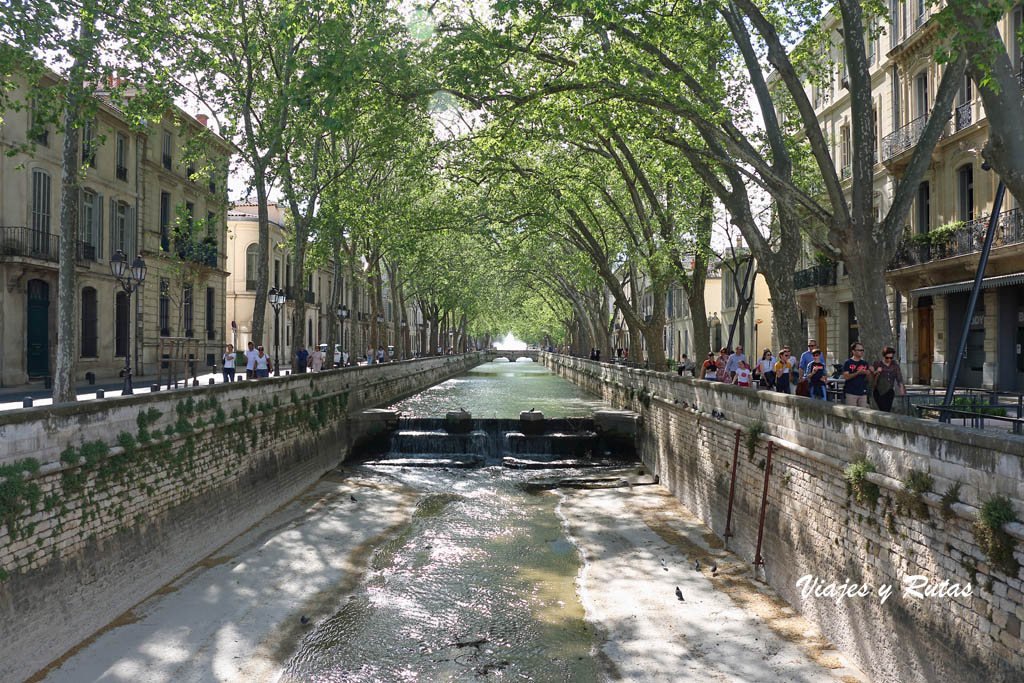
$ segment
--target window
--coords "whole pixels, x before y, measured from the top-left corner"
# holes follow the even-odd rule
[[[216,237],[216,220],[214,212],[207,212],[206,223],[206,234],[212,237]]]
[[[28,139],[35,144],[48,147],[49,141],[48,135],[49,133],[48,125],[42,120],[43,118],[39,113],[37,109],[37,105],[34,101],[30,106],[29,117],[29,122]]]
[[[892,66],[892,86],[891,97],[892,119],[893,130],[900,128],[901,122],[900,93],[900,84],[897,66]]]
[[[926,0],[916,0],[916,11],[915,15],[916,19],[915,27],[920,27],[924,22],[927,17],[927,13]]]
[[[973,99],[973,88],[971,79],[969,75],[965,73],[958,94],[958,101],[960,105],[969,104]]]
[[[161,278],[160,283],[159,316],[159,332],[160,336],[170,336],[169,323],[170,302],[169,293],[169,280],[165,278]]]
[[[127,257],[131,258],[130,239],[131,234],[130,217],[131,210],[127,203],[121,202],[117,202],[116,207],[111,247],[113,251],[120,250],[124,252]]]
[[[958,169],[958,217],[960,221],[968,222],[974,219],[973,164],[967,164]]]
[[[160,249],[165,252],[170,252],[171,216],[171,195],[167,192],[161,192],[160,199]]]
[[[34,169],[32,173],[32,194],[31,213],[32,247],[33,253],[49,254],[49,241],[51,218],[51,179],[48,173],[39,169]]]
[[[867,42],[866,48],[867,52],[867,60],[869,67],[874,64],[877,50],[876,40],[875,37],[877,29],[876,21],[873,17],[868,24],[868,34],[865,38]]]
[[[92,256],[95,257],[98,246],[98,237],[100,233],[100,221],[99,217],[102,201],[96,193],[89,190],[83,190],[82,195],[80,216],[79,235],[80,240],[92,248]]]
[[[188,179],[194,183],[195,182],[196,168],[196,164],[195,160],[189,160],[187,166],[186,170]]]
[[[193,319],[193,290],[192,285],[183,285],[182,301],[183,299],[184,336],[190,338],[194,336]]]
[[[273,275],[274,281],[274,287],[280,288],[280,260],[275,258],[274,265],[274,271]]]
[[[245,271],[246,287],[246,291],[255,291],[256,287],[258,267],[258,261],[259,247],[257,242],[249,245],[246,249]]]
[[[215,290],[211,287],[207,287],[206,292],[206,307],[205,311],[206,317],[206,325],[207,339],[212,340],[216,339],[215,320]]]
[[[93,121],[88,121],[83,125],[82,132],[82,164],[95,169],[96,164],[95,143],[95,133]]]
[[[86,287],[82,290],[81,311],[81,358],[97,358],[97,294],[95,289],[91,287]]]
[[[920,183],[917,195],[917,234],[926,234],[930,228],[930,189],[928,181]]]
[[[128,178],[127,157],[128,149],[128,140],[123,134],[118,133],[116,137],[116,175],[117,179],[126,182]]]
[[[842,178],[844,179],[850,176],[850,164],[851,150],[850,129],[848,125],[843,125],[840,130],[840,162]]]
[[[293,281],[292,278],[292,260],[290,255],[286,256],[285,277],[285,284],[286,288],[291,286]]]
[[[191,202],[186,202],[185,207],[186,217],[187,235],[188,239],[192,239],[194,224],[195,205]]]
[[[890,48],[894,48],[899,42],[899,26],[900,0],[890,0]]]
[[[172,166],[172,158],[171,154],[172,150],[172,137],[170,132],[165,129],[162,133],[162,164],[165,169],[171,170]]]
[[[916,105],[916,117],[921,118],[927,116],[929,109],[928,76],[926,71],[918,75],[915,81]]]

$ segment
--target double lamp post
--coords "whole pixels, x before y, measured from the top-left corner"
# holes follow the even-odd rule
[[[127,257],[120,248],[110,257],[110,267],[113,275],[127,295],[127,328],[125,354],[124,383],[122,395],[133,395],[131,361],[131,296],[146,279],[147,266],[139,254],[129,268]]]

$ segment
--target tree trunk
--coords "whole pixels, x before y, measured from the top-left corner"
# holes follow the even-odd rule
[[[291,353],[291,365],[293,373],[303,372],[296,353],[306,341],[306,322],[305,318],[306,308],[306,291],[307,284],[305,272],[305,260],[308,236],[307,221],[297,216],[293,213],[293,218],[295,222],[294,273],[296,283],[293,287],[295,302],[292,318]]]
[[[893,334],[886,293],[885,276],[887,262],[878,258],[873,249],[859,248],[855,245],[843,245],[848,269],[859,334],[859,341],[865,348],[864,358],[870,363],[881,359],[881,352],[884,347],[893,344]]]
[[[76,250],[79,216],[79,122],[85,97],[84,78],[86,62],[92,53],[93,19],[81,12],[75,60],[67,80],[64,117],[64,138],[62,152],[60,228],[58,275],[57,339],[53,391],[53,403],[76,401],[76,394],[74,385],[78,344],[78,330],[76,270]]]
[[[254,184],[257,196],[258,226],[258,240],[259,244],[256,288],[251,328],[251,340],[257,346],[264,343],[264,333],[266,312],[270,282],[269,256],[270,252],[269,221],[269,215],[265,168],[257,167],[254,171]]]
[[[343,283],[341,273],[341,251],[340,234],[338,229],[334,229],[331,240],[332,251],[333,281],[328,306],[327,317],[330,322],[327,327],[327,341],[328,349],[325,361],[326,367],[334,367],[334,349],[338,342],[336,334],[340,321],[336,316],[338,309],[342,302]],[[341,346],[344,343],[342,339]],[[343,358],[339,363],[343,362]]]

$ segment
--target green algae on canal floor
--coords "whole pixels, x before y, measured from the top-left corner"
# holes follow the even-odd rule
[[[575,583],[582,558],[565,536],[557,511],[558,497],[550,493],[531,494],[518,488],[515,480],[529,476],[490,468],[461,475],[433,472],[432,492],[421,497],[407,525],[377,548],[361,590],[311,631],[285,667],[284,681],[433,681],[468,680],[496,673],[509,680],[560,681],[594,681],[600,677],[592,653],[596,640],[593,628],[585,622]]]

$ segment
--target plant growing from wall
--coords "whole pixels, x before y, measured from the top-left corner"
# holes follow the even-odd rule
[[[760,437],[765,431],[765,425],[759,420],[749,427],[745,436],[745,444],[747,448],[747,452],[748,460],[752,462],[754,458],[756,450]]]
[[[899,512],[924,520],[928,519],[928,511],[927,506],[923,498],[923,494],[931,491],[934,484],[934,478],[924,472],[917,470],[911,470],[904,482],[904,488],[896,494],[896,504]]]
[[[948,521],[956,518],[956,514],[952,507],[953,504],[960,502],[959,494],[961,487],[961,482],[956,482],[948,487],[941,498],[940,514],[944,520]]]
[[[39,462],[33,458],[28,458],[16,462],[12,464],[0,466],[0,477],[3,481],[0,485],[0,520],[5,524],[12,539],[17,537],[16,533],[18,529],[17,520],[27,510],[31,513],[42,497],[42,490],[36,482],[27,482],[24,475],[35,473],[39,468]]]
[[[866,459],[860,459],[849,464],[844,470],[848,495],[853,495],[857,501],[874,507],[880,495],[879,486],[867,480],[866,475],[870,472],[876,472],[875,465]]]
[[[974,525],[974,538],[989,559],[991,565],[1008,576],[1017,577],[1019,565],[1014,556],[1016,540],[1001,528],[1006,523],[1017,521],[1017,517],[1010,500],[1006,496],[994,495],[983,503],[977,520]]]

